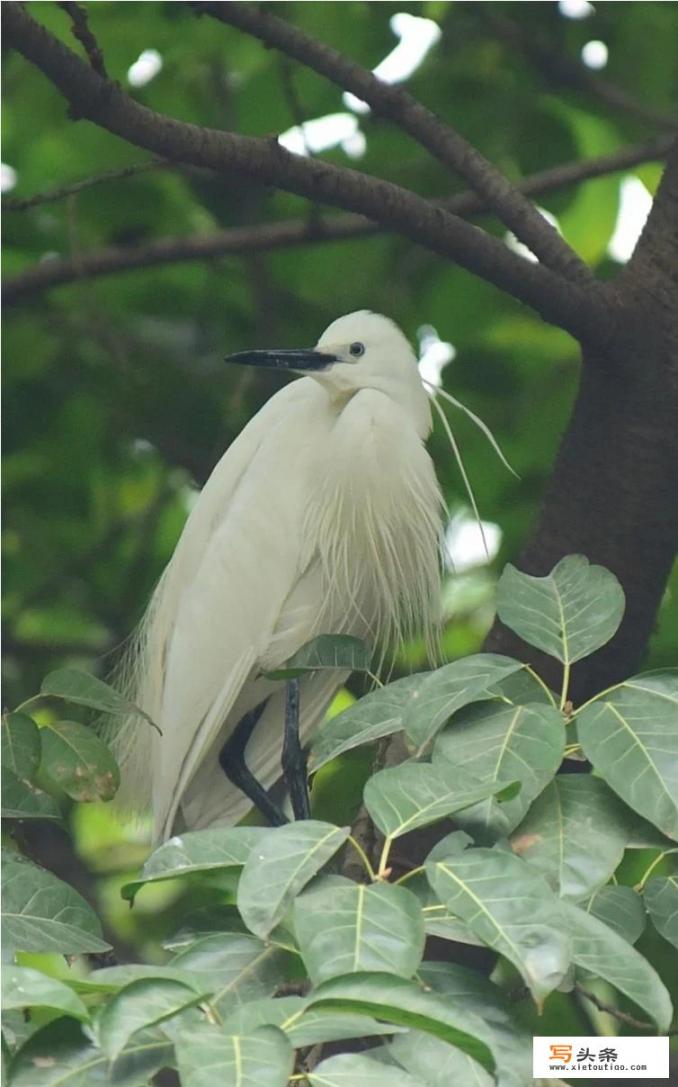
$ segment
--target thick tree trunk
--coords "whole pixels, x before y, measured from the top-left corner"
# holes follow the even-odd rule
[[[678,201],[678,160],[674,154],[661,186],[642,239],[627,270],[606,291],[615,330],[606,353],[584,351],[580,385],[570,422],[562,441],[538,523],[516,564],[527,572],[543,576],[566,553],[580,553],[612,570],[623,584],[627,599],[626,615],[618,633],[606,647],[574,667],[571,692],[577,702],[637,671],[642,661],[678,546]],[[486,648],[532,660],[555,687],[559,682],[559,668],[554,661],[538,655],[498,622],[486,641]]]

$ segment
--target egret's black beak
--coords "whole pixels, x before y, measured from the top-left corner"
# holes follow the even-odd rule
[[[240,352],[226,356],[225,362],[251,366],[257,366],[265,368],[304,372],[321,371],[337,360],[335,355],[310,349],[306,350],[292,349],[260,349]]]

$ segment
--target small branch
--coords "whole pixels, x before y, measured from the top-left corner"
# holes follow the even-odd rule
[[[495,35],[512,49],[520,52],[535,66],[550,85],[558,84],[585,91],[601,102],[628,115],[664,128],[678,131],[678,121],[676,117],[662,112],[639,101],[615,84],[587,69],[582,63],[567,56],[535,35],[532,25],[527,29],[499,12],[495,7],[486,3],[470,2],[462,6],[486,24]]]
[[[635,1029],[646,1030],[656,1030],[653,1024],[637,1019],[631,1015],[601,1001],[596,995],[585,989],[579,983],[575,983],[574,987],[574,991],[592,1004],[600,1011],[610,1015],[622,1023]]]
[[[347,214],[314,221],[298,219],[179,237],[166,237],[140,246],[112,247],[81,254],[77,263],[67,258],[50,260],[30,267],[25,271],[6,280],[3,286],[3,303],[9,306],[50,288],[86,278],[93,278],[161,264],[213,259],[231,254],[274,250],[293,246],[370,237],[383,232],[378,225],[361,215]],[[535,174],[517,183],[522,192],[532,195],[542,195],[588,179],[623,170],[643,162],[661,160],[674,142],[672,136],[651,143],[631,146],[601,157],[564,164]],[[440,203],[462,217],[487,214],[488,208],[473,192],[464,192]],[[52,198],[56,199],[114,176],[132,176],[120,170],[52,191]],[[51,194],[46,193],[21,201],[13,201],[8,210],[22,209],[45,201]],[[151,169],[153,162],[139,165],[138,170]]]
[[[173,167],[174,164],[160,158],[149,161],[103,172],[60,187],[47,190],[29,197],[20,198],[2,197],[2,211],[24,211],[43,204],[55,202],[95,186],[111,181],[126,179],[153,170]]]
[[[251,5],[231,0],[227,3],[205,2],[190,4],[196,11],[209,14],[223,22],[236,26],[329,79],[343,91],[349,91],[367,103],[375,112],[394,122],[443,164],[465,179],[467,183],[497,214],[502,221],[548,268],[574,283],[593,279],[591,271],[526,197],[462,136],[401,88],[384,83],[371,72],[292,25]]]
[[[102,51],[93,33],[89,27],[86,13],[79,3],[62,0],[57,4],[71,17],[73,35],[82,44],[93,70],[104,79],[108,78]]]
[[[67,98],[75,115],[87,118],[129,142],[164,157],[230,175],[236,173],[308,198],[360,213],[455,262],[535,309],[544,319],[565,329],[575,337],[604,347],[610,334],[602,288],[596,283],[570,284],[547,268],[519,257],[498,240],[410,191],[382,179],[287,152],[275,140],[245,136],[186,123],[148,109],[126,94],[119,86],[103,80],[62,43],[31,18],[21,4],[7,0],[2,9],[7,40],[50,79]]]

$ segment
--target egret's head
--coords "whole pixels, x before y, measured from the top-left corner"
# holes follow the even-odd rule
[[[416,357],[407,339],[392,320],[367,310],[361,310],[339,318],[327,327],[313,350],[260,350],[240,353],[230,357],[230,361],[277,368],[311,376],[325,387],[331,396],[341,400],[364,388],[374,388],[391,397],[411,416],[419,433],[425,437],[430,430],[431,422],[429,403],[418,372]]]

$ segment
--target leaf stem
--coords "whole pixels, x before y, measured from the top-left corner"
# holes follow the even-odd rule
[[[404,883],[412,877],[424,871],[425,870],[423,864],[414,868],[407,872],[394,882],[399,885]]]
[[[347,839],[351,844],[359,855],[370,878],[374,882],[378,878],[366,852],[357,840],[350,834]]]
[[[570,720],[573,719],[587,707],[594,702],[602,698],[606,695],[624,685],[624,682],[614,684],[598,693],[590,698],[585,702],[574,710],[570,716]]]
[[[549,700],[550,704],[554,707],[556,706],[556,702],[553,693],[536,670],[532,668],[528,663],[525,666],[526,671],[535,679],[545,692]]]
[[[25,700],[16,707],[12,712],[23,712],[25,708],[29,706],[33,703],[37,702],[45,698],[46,696],[39,693]]]
[[[663,860],[668,855],[678,852],[678,847],[664,850],[655,857],[639,881],[634,888],[637,892],[642,892],[651,874],[654,870]]]
[[[559,708],[562,713],[566,707],[569,686],[571,665],[569,661],[563,664],[563,680]]]
[[[392,844],[392,840],[388,835],[384,841],[376,877],[378,879],[385,879],[385,875],[388,865],[388,860]]]

